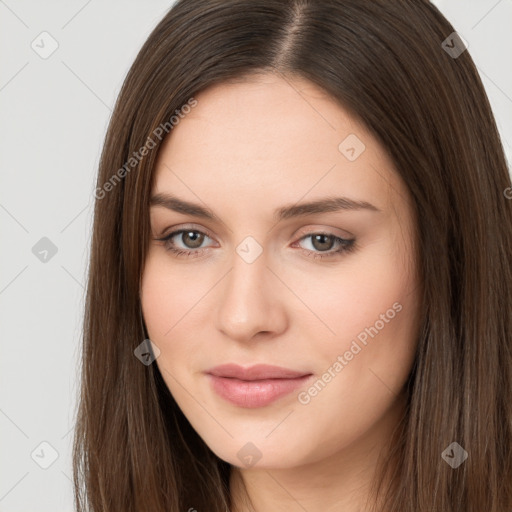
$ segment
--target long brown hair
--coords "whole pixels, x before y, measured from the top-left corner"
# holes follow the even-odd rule
[[[133,352],[148,336],[141,313],[140,284],[150,235],[148,206],[156,157],[164,134],[170,134],[198,92],[213,84],[244,79],[251,74],[271,72],[310,79],[363,122],[388,152],[409,190],[417,211],[418,263],[423,282],[421,333],[416,358],[407,385],[407,415],[396,435],[391,456],[395,464],[383,464],[375,486],[387,512],[456,511],[500,512],[512,510],[512,203],[504,192],[511,184],[501,142],[486,94],[472,59],[455,38],[453,27],[433,5],[420,0],[179,0],[150,34],[128,73],[113,112],[99,166],[84,323],[81,385],[73,451],[76,508],[80,511],[129,512],[226,511],[232,506],[229,490],[230,465],[217,457],[195,432],[170,395],[156,364],[142,365]],[[469,453],[466,462],[453,469],[440,455],[455,441]],[[447,50],[461,49],[459,56]],[[386,474],[390,485],[382,486]]]

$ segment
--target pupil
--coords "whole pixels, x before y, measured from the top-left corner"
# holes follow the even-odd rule
[[[202,242],[202,236],[200,233],[194,232],[185,232],[187,233],[182,233],[187,237],[192,239],[196,238],[196,240],[192,240],[192,244],[185,244],[193,246],[190,248],[195,248],[200,246]]]
[[[320,235],[316,235],[313,239],[313,245],[318,249],[330,249],[332,245],[332,240],[330,236],[329,235],[319,234]],[[325,247],[325,243],[326,239],[327,239],[331,240],[331,244],[326,244],[330,246],[329,247]],[[316,242],[320,240],[320,247],[316,247]]]

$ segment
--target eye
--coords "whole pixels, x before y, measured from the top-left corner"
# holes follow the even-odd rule
[[[331,258],[339,256],[343,253],[347,253],[353,251],[355,248],[355,239],[345,239],[335,236],[334,234],[321,232],[304,235],[297,243],[301,242],[302,240],[311,239],[311,246],[314,250],[301,248],[304,253],[316,259]],[[333,246],[338,248],[334,250],[331,250]]]
[[[163,241],[166,250],[178,256],[196,257],[203,253],[206,248],[200,248],[205,239],[210,237],[201,231],[194,229],[181,229],[170,233],[170,234],[162,238],[157,238],[158,241]],[[175,238],[185,245],[184,249],[178,246],[174,240]]]
[[[319,232],[313,232],[300,238],[293,246],[306,239],[311,239],[311,249],[299,247],[304,254],[315,259],[332,258],[351,251],[355,250],[355,239],[343,239],[331,233]],[[179,257],[199,257],[208,247],[201,247],[206,239],[210,237],[205,233],[197,229],[185,228],[174,231],[164,237],[155,239],[163,242],[166,250]],[[185,246],[181,247],[177,243],[177,241]],[[331,249],[337,247],[334,251]]]

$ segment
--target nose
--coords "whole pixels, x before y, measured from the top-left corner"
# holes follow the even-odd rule
[[[272,338],[280,334],[287,328],[288,320],[285,307],[286,293],[285,288],[269,267],[265,251],[256,260],[250,263],[234,252],[232,259],[232,267],[223,280],[218,292],[217,326],[218,330],[231,339],[241,342],[247,342],[259,335]]]

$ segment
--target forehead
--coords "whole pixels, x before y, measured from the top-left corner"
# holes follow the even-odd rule
[[[299,150],[301,157],[312,157],[319,152],[337,155],[339,142],[346,131],[354,131],[362,134],[363,128],[332,99],[312,83],[303,79],[286,79],[276,75],[264,75],[247,79],[241,83],[222,83],[206,89],[196,96],[197,106],[174,127],[165,145],[170,145],[175,160],[190,157],[187,153],[193,146],[199,151],[206,146],[210,155],[223,157],[225,163],[264,158],[275,161],[279,159],[290,158]]]
[[[197,105],[175,125],[161,147],[155,170],[155,192],[174,192],[191,200],[205,199],[208,204],[215,195],[221,201],[233,203],[242,200],[244,205],[253,209],[267,204],[278,208],[281,204],[333,194],[367,200],[384,210],[408,195],[394,169],[391,160],[378,142],[358,119],[349,114],[340,104],[311,82],[298,78],[292,79],[270,74],[255,77],[240,83],[222,83],[209,88],[196,95]]]

